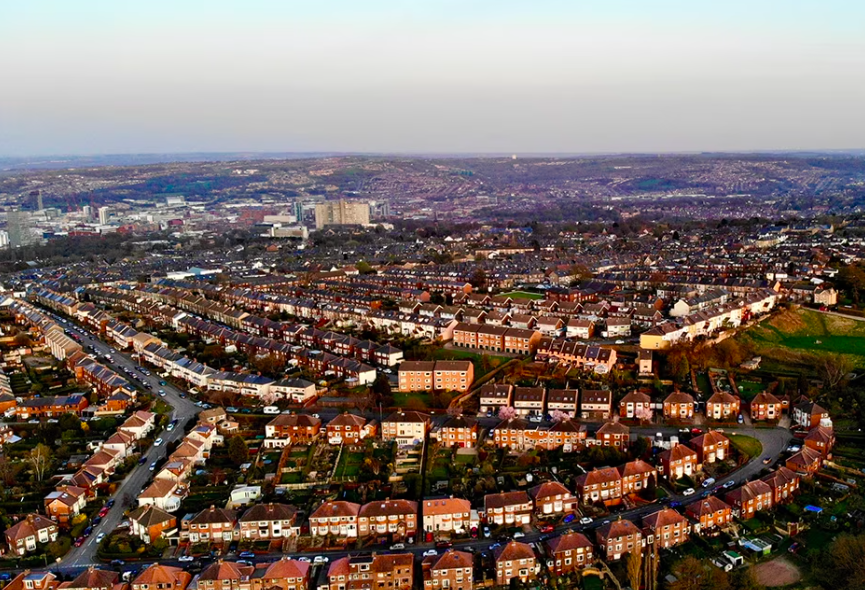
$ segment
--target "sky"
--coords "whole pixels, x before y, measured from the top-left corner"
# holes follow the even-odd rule
[[[582,153],[850,149],[865,149],[865,1],[689,0],[361,0],[151,0],[132,2],[113,0],[0,0],[0,156],[244,151],[418,153]]]

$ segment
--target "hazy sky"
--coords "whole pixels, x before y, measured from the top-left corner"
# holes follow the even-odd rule
[[[865,148],[865,2],[833,0],[684,0],[489,0],[201,0],[0,0],[0,155],[27,155],[210,151],[561,152]]]

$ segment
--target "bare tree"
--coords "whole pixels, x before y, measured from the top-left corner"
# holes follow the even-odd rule
[[[844,381],[846,377],[855,367],[849,357],[838,353],[829,353],[820,356],[817,365],[817,369],[827,388],[833,389]]]
[[[498,412],[498,418],[503,421],[507,421],[516,417],[516,412],[515,408],[508,406],[502,406]]]
[[[35,477],[38,482],[42,481],[51,464],[52,456],[51,450],[46,444],[39,443],[36,447],[29,452],[26,458],[32,469]]]
[[[628,554],[627,567],[627,573],[630,586],[633,590],[639,590],[642,579],[642,553],[638,545]]]

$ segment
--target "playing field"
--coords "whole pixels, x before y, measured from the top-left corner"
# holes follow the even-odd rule
[[[858,365],[865,365],[865,322],[829,315],[806,309],[799,308],[782,312],[776,316],[744,332],[741,337],[743,341],[753,345],[757,354],[779,360],[794,360],[797,354],[806,353],[838,353],[852,356]]]
[[[529,299],[538,300],[543,299],[543,294],[535,293],[520,291],[511,292],[502,294],[502,296],[506,296],[515,299]]]

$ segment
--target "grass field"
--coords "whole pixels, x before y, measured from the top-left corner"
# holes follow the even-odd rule
[[[762,445],[758,439],[749,436],[734,434],[728,434],[726,435],[730,440],[731,444],[741,453],[753,458],[759,457],[762,452]]]
[[[740,337],[742,341],[753,346],[757,355],[782,363],[796,364],[801,361],[804,354],[838,353],[850,356],[857,366],[865,366],[865,322],[823,314],[812,310],[801,308],[782,312],[776,316],[744,332]]]
[[[535,293],[520,291],[511,292],[502,294],[502,296],[506,296],[515,299],[528,299],[539,300],[544,298],[543,294]]]

